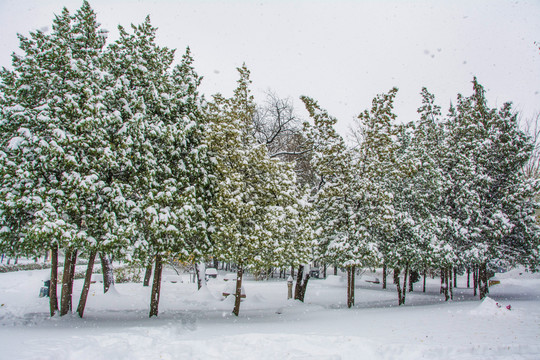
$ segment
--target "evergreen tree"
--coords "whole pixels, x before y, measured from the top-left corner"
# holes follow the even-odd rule
[[[302,97],[303,101],[314,122],[313,126],[306,124],[306,137],[312,149],[312,164],[318,183],[314,191],[314,207],[319,215],[319,227],[317,231],[320,256],[323,260],[346,268],[348,273],[348,281],[347,302],[349,307],[354,305],[355,272],[357,266],[364,266],[372,263],[377,255],[375,243],[368,228],[370,220],[363,216],[362,211],[366,208],[367,182],[362,181],[362,174],[360,170],[360,162],[346,146],[340,135],[335,131],[334,126],[337,120],[321,109],[315,101],[307,97]]]
[[[204,127],[201,102],[197,89],[201,80],[192,67],[193,60],[188,48],[179,65],[171,69],[175,51],[158,46],[155,42],[156,30],[147,17],[144,23],[132,27],[133,35],[120,27],[120,39],[111,46],[107,55],[111,86],[111,91],[107,98],[112,120],[119,129],[114,131],[124,137],[116,150],[118,158],[115,165],[130,207],[130,225],[126,231],[130,234],[132,242],[126,255],[135,257],[145,262],[150,258],[155,258],[154,283],[152,290],[150,316],[155,316],[158,312],[162,263],[168,256],[177,257],[185,260],[192,256],[198,257],[208,253],[211,246],[207,235],[206,215],[210,196],[211,173],[204,136]]]
[[[92,160],[92,142],[99,139],[93,134],[100,120],[102,72],[100,68],[100,55],[105,42],[104,34],[95,21],[95,15],[86,1],[73,17],[66,8],[53,22],[53,31],[49,36],[38,31],[30,34],[30,39],[20,35],[21,47],[25,54],[13,57],[13,71],[3,70],[3,127],[6,165],[2,168],[13,175],[5,177],[2,185],[3,195],[14,200],[12,204],[18,203],[26,215],[20,218],[25,221],[24,242],[27,253],[45,248],[52,248],[55,257],[59,248],[65,248],[66,257],[64,274],[73,275],[69,270],[71,260],[75,259],[74,249],[92,246],[104,227],[110,223],[111,218],[94,222],[96,205],[101,201],[91,187],[99,186],[99,176]],[[64,276],[61,314],[67,313],[71,307],[72,276]],[[52,279],[51,315],[55,310],[56,270],[53,266]],[[12,192],[10,188],[19,190]]]
[[[535,184],[524,177],[521,171],[526,163],[532,150],[531,140],[518,128],[516,115],[512,113],[510,104],[505,104],[500,110],[488,108],[485,96],[485,91],[475,78],[473,82],[473,95],[466,97],[459,95],[456,109],[451,109],[447,124],[448,130],[448,152],[446,169],[455,186],[445,199],[446,211],[452,223],[448,233],[454,247],[459,250],[461,256],[470,259],[480,267],[480,298],[484,297],[488,291],[487,282],[488,264],[498,261],[517,263],[537,262],[538,229],[533,218]]]
[[[245,66],[238,69],[240,76],[233,98],[226,99],[219,95],[214,96],[214,100],[209,109],[209,141],[211,154],[215,158],[217,182],[216,192],[211,212],[216,256],[220,260],[232,262],[237,266],[237,275],[234,314],[239,314],[243,273],[249,269],[259,270],[271,267],[306,262],[309,249],[309,242],[311,238],[309,223],[301,221],[300,215],[307,213],[305,202],[301,202],[301,194],[296,186],[295,175],[291,165],[270,158],[266,146],[258,143],[253,135],[253,116],[255,105],[249,90],[249,72]]]

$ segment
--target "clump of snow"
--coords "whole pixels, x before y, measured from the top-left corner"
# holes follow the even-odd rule
[[[482,301],[483,302],[470,312],[471,315],[492,317],[495,316],[507,316],[511,311],[511,304],[505,304],[499,303],[492,299],[487,297]]]

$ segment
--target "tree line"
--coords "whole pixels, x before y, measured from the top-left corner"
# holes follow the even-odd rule
[[[303,266],[314,261],[347,269],[348,276],[348,305],[354,305],[354,276],[357,267],[378,267],[404,273],[403,288],[397,280],[399,303],[404,303],[406,283],[410,272],[438,268],[447,282],[456,268],[472,268],[478,276],[481,297],[486,296],[488,268],[496,263],[523,264],[535,269],[538,265],[538,228],[534,215],[538,187],[536,179],[524,176],[523,169],[533,149],[532,140],[518,128],[517,117],[508,103],[500,109],[488,108],[483,87],[474,79],[471,97],[458,96],[457,103],[444,118],[432,95],[424,88],[418,121],[398,125],[392,107],[397,88],[376,97],[371,108],[359,114],[350,145],[335,130],[335,120],[310,97],[301,98],[312,120],[301,124],[287,101],[271,95],[266,106],[257,106],[250,91],[249,69],[240,67],[237,87],[230,99],[219,94],[207,99],[197,91],[202,79],[195,71],[189,47],[175,66],[173,50],[156,45],[156,31],[149,18],[129,30],[119,27],[119,39],[109,45],[88,2],[72,15],[66,8],[53,20],[52,32],[33,31],[28,38],[19,34],[21,55],[13,54],[12,69],[3,68],[0,74],[0,252],[15,256],[36,256],[46,250],[52,251],[50,315],[70,313],[75,262],[82,253],[88,259],[87,272],[77,311],[82,318],[97,253],[106,265],[109,256],[154,269],[149,316],[158,315],[162,267],[167,258],[196,263],[210,258],[236,264],[237,274],[234,314],[239,314],[243,274],[288,266],[298,267],[297,298],[303,300],[310,273]],[[65,254],[61,296],[57,296],[59,250]]]

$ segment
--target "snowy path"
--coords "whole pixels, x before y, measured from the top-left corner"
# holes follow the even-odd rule
[[[456,289],[456,300],[446,303],[438,293],[437,279],[429,281],[428,293],[408,293],[406,307],[395,306],[397,296],[392,286],[385,292],[380,286],[358,281],[356,308],[345,308],[346,285],[335,278],[324,280],[312,280],[308,286],[305,304],[286,300],[286,284],[282,281],[257,282],[247,281],[245,285],[248,296],[237,319],[231,315],[232,299],[221,301],[218,295],[223,286],[223,280],[210,281],[207,291],[196,293],[193,284],[164,283],[159,318],[147,319],[149,290],[138,284],[118,284],[115,292],[103,295],[99,286],[92,286],[85,319],[74,316],[48,319],[46,299],[36,297],[46,270],[0,274],[0,322],[0,359],[288,359],[540,359],[540,278],[504,278],[502,284],[491,288],[490,298],[482,302],[472,299],[472,290],[464,288]],[[496,307],[495,302],[512,305],[512,311]],[[79,293],[83,281],[76,281],[75,294]]]

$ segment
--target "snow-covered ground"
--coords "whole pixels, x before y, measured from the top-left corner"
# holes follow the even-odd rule
[[[444,302],[438,290],[439,279],[429,280],[427,293],[423,294],[419,282],[414,293],[407,293],[407,305],[398,307],[395,286],[383,291],[379,285],[366,282],[367,275],[357,280],[356,306],[350,310],[346,306],[346,284],[341,277],[330,276],[327,280],[311,279],[308,285],[305,304],[287,299],[287,285],[283,279],[260,282],[245,280],[246,299],[242,303],[239,317],[232,316],[233,299],[222,300],[221,292],[225,286],[222,276],[209,282],[207,289],[197,292],[194,284],[163,282],[159,318],[148,319],[149,289],[139,284],[119,284],[105,295],[100,284],[92,284],[84,320],[75,315],[48,318],[48,299],[37,296],[48,269],[0,274],[0,359],[301,359],[540,359],[540,276],[517,270],[497,275],[502,284],[491,287],[489,297],[482,302],[472,297],[472,289],[467,289],[464,277],[459,279],[454,301]],[[76,305],[83,281],[76,280],[74,292]]]

